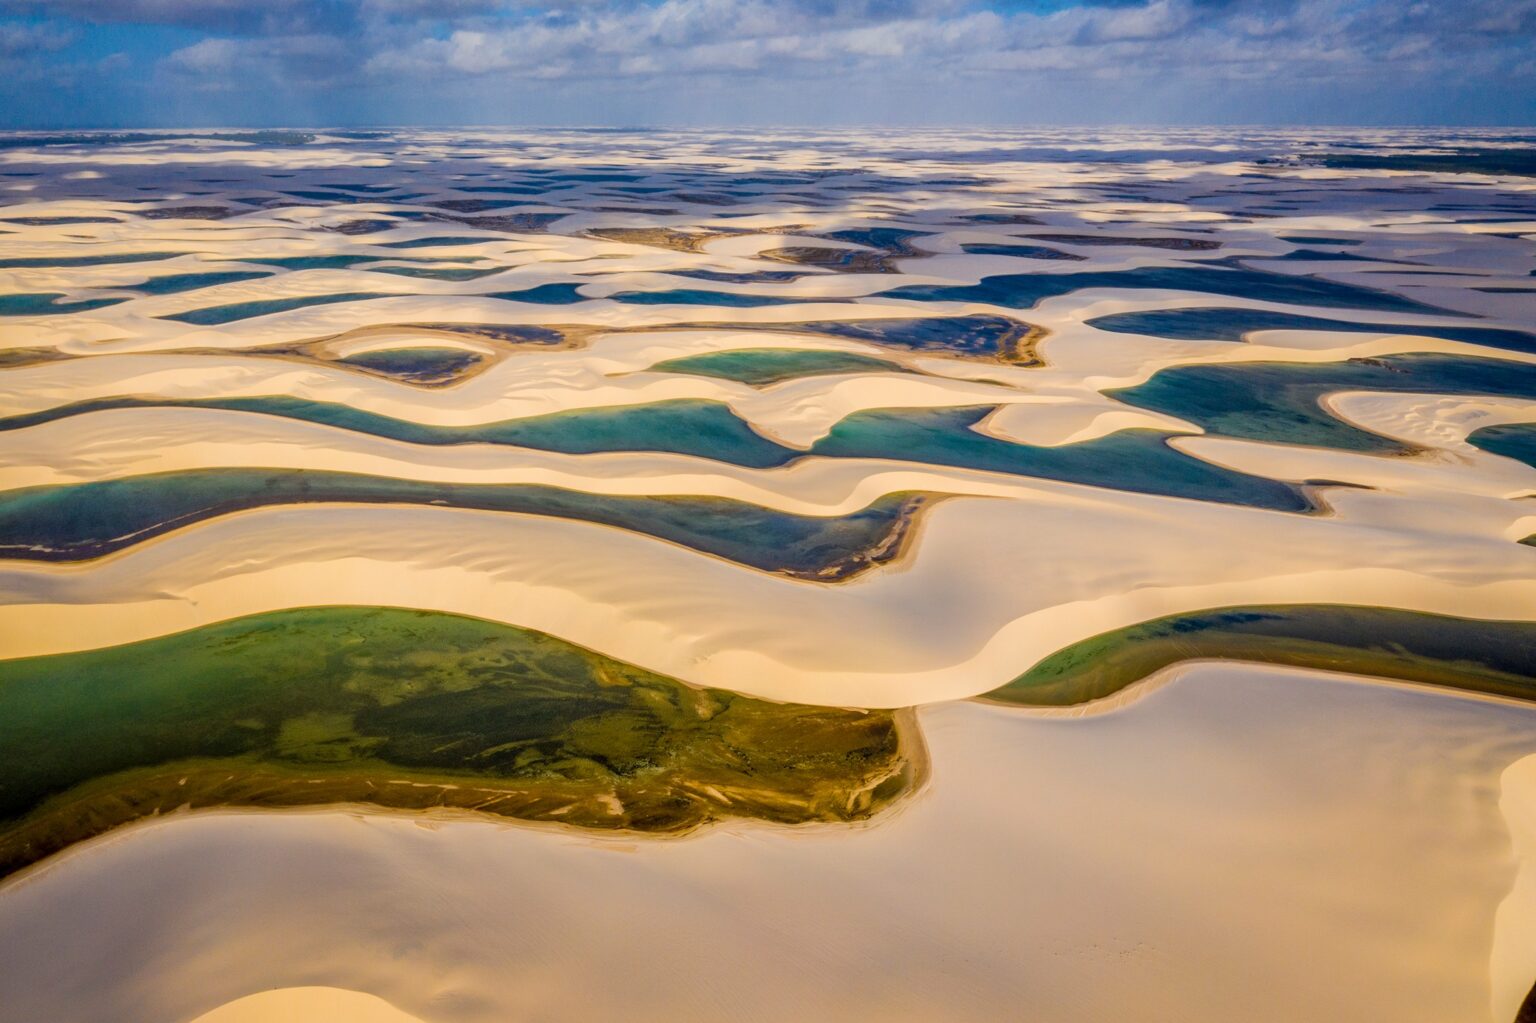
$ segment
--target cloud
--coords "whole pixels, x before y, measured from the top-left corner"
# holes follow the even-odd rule
[[[1536,0],[1464,0],[1453,9],[1438,4],[1355,0],[1156,0],[1007,13],[940,3],[771,3],[764,0],[667,0],[654,6],[614,3],[535,11],[422,39],[381,33],[359,66],[364,72],[423,77],[467,75],[606,77],[678,75],[704,72],[842,77],[874,73],[947,76],[1041,70],[1078,72],[1087,77],[1233,79],[1288,73],[1305,77],[1335,73],[1353,62],[1355,75],[1514,73],[1536,34]],[[1411,58],[1413,68],[1392,66]]]
[[[1192,96],[1219,96],[1228,86],[1292,90],[1338,88],[1337,99],[1390,89],[1484,88],[1507,96],[1512,85],[1536,92],[1536,0],[1090,0],[423,0],[48,0],[0,0],[0,10],[54,19],[0,32],[0,52],[39,52],[56,40],[108,23],[177,26],[202,36],[160,57],[159,72],[185,87],[208,92],[270,88],[289,96],[312,89],[319,99],[338,90],[408,89],[421,96],[515,91],[520,81],[599,91],[755,89],[769,96],[790,88],[829,99],[856,90],[904,89],[985,97],[1003,90],[1117,90],[1120,97],[1179,89]]]
[[[343,9],[348,5],[329,0],[307,3],[303,0],[264,0],[260,4],[244,0],[45,0],[0,0],[0,8],[23,14],[41,13],[57,18],[68,18],[94,24],[168,25],[224,32],[280,31],[282,26],[310,16],[308,10]]]
[[[1088,44],[1132,40],[1157,40],[1166,39],[1189,27],[1197,15],[1191,0],[1151,0],[1142,6],[1094,9],[1076,40],[1081,44]]]
[[[14,57],[22,55],[45,53],[62,49],[74,40],[74,32],[49,24],[7,23],[0,22],[0,57]]]
[[[319,86],[352,76],[350,62],[353,56],[343,40],[331,36],[313,34],[251,39],[209,38],[175,51],[162,61],[162,71],[194,79],[204,88],[249,90],[253,84],[267,81],[281,84],[286,91],[295,87]]]
[[[171,68],[197,74],[219,74],[231,72],[237,63],[240,55],[240,47],[233,41],[228,39],[210,38],[176,51],[167,58],[166,63]]]

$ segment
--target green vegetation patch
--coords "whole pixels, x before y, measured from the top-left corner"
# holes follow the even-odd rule
[[[99,650],[0,662],[0,877],[125,823],[184,807],[275,807],[359,803],[400,810],[454,809],[603,830],[677,834],[726,818],[755,818],[784,824],[867,819],[912,787],[921,763],[914,733],[897,712],[844,710],[765,702],[719,690],[694,688],[537,632],[455,615],[389,608],[329,607],[274,612],[220,623],[176,635]]]
[[[1278,605],[1228,608],[1168,616],[1094,636],[1058,651],[985,698],[1002,702],[1038,706],[1069,706],[1108,696],[1172,664],[1193,659],[1219,658],[1376,676],[1525,699],[1536,699],[1536,622],[1478,620],[1381,608],[1334,605]]]

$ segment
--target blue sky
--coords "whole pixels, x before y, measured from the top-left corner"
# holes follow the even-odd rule
[[[664,0],[0,0],[0,128],[418,124],[1016,124],[1077,123],[1536,124],[1536,0]]]

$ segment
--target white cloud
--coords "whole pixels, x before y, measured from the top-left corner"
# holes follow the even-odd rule
[[[240,56],[240,47],[231,39],[209,38],[173,52],[166,60],[168,66],[177,70],[203,75],[227,73],[233,69]]]
[[[829,95],[861,85],[930,86],[989,77],[1009,87],[1033,81],[1056,88],[1112,82],[1219,92],[1223,84],[1348,82],[1379,89],[1406,82],[1424,87],[1536,79],[1530,55],[1536,42],[1536,0],[1460,0],[1456,4],[1381,0],[1142,0],[1130,3],[1086,3],[1047,13],[990,9],[980,0],[401,0],[331,0],[298,4],[296,0],[121,0],[59,0],[57,9],[101,20],[111,15],[232,27],[166,56],[161,70],[214,87],[260,88],[264,81],[287,89],[400,86],[427,92],[526,81],[607,84],[618,90],[639,83],[709,90],[725,79],[771,91],[809,80]],[[10,42],[0,27],[0,54],[25,42]],[[0,9],[23,7],[34,0],[0,0]]]
[[[1087,43],[1133,40],[1159,40],[1168,38],[1189,26],[1196,16],[1189,0],[1151,0],[1143,5],[1094,11],[1080,38]]]
[[[48,24],[0,23],[0,57],[8,57],[25,54],[55,51],[63,48],[73,41],[73,33],[57,26]]]

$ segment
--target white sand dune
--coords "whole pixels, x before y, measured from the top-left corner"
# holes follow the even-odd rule
[[[619,529],[566,520],[430,507],[310,506],[258,509],[213,520],[97,561],[75,565],[11,565],[0,568],[0,638],[17,657],[110,645],[267,610],[320,604],[390,604],[471,614],[534,628],[686,681],[778,699],[838,706],[899,706],[974,695],[1003,684],[1046,655],[1074,641],[1160,615],[1232,604],[1305,602],[1356,603],[1492,618],[1523,618],[1536,603],[1536,586],[1522,549],[1502,537],[1508,522],[1487,523],[1488,534],[1407,530],[1043,483],[1031,500],[953,499],[930,508],[918,542],[903,564],[834,586],[773,576]]]
[[[1536,399],[1471,397],[1349,391],[1328,395],[1323,404],[1338,417],[1372,431],[1419,446],[1436,448],[1467,456],[1479,455],[1481,450],[1467,442],[1468,435],[1482,429],[1507,424],[1536,422]]]

